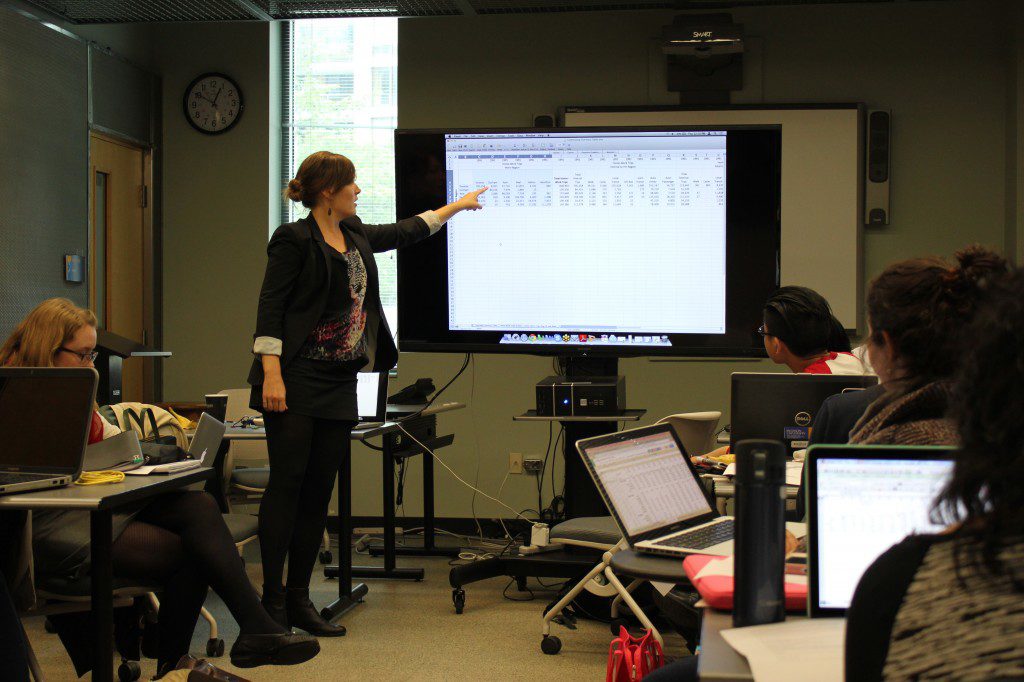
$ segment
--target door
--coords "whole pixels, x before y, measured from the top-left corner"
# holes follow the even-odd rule
[[[90,232],[90,301],[102,328],[140,343],[147,343],[145,270],[147,261],[145,251],[146,204],[144,171],[145,165],[145,150],[126,143],[93,133],[90,137],[90,193],[92,200]],[[145,401],[145,361],[140,358],[125,358],[122,371],[122,401]]]

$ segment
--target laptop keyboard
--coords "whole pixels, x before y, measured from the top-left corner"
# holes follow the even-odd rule
[[[657,544],[665,546],[682,548],[703,549],[734,539],[734,522],[731,518],[690,532],[680,534],[670,538],[659,540]]]
[[[42,480],[47,480],[51,478],[55,478],[55,476],[46,474],[28,474],[0,473],[0,485],[10,485]]]

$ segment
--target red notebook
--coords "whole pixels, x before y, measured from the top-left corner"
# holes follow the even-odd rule
[[[731,610],[733,606],[734,579],[731,573],[731,563],[718,575],[716,571],[697,577],[709,563],[726,558],[707,555],[689,555],[683,561],[684,571],[705,602],[712,608],[720,610]],[[787,575],[784,584],[786,611],[805,612],[807,608],[808,587],[804,576],[802,580],[796,576]]]

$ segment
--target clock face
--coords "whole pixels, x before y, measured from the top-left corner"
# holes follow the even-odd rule
[[[183,100],[183,107],[185,116],[193,127],[206,134],[219,134],[228,130],[236,124],[240,117],[244,106],[241,91],[237,85],[231,78],[219,73],[207,73],[196,78],[186,89]]]

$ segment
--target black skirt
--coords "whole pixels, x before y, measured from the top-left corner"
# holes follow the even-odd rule
[[[358,371],[367,363],[365,357],[352,361],[325,361],[296,357],[282,372],[285,389],[285,400],[289,413],[325,419],[345,420],[355,422],[359,420],[356,388]],[[262,385],[252,386],[250,408],[262,413]]]

